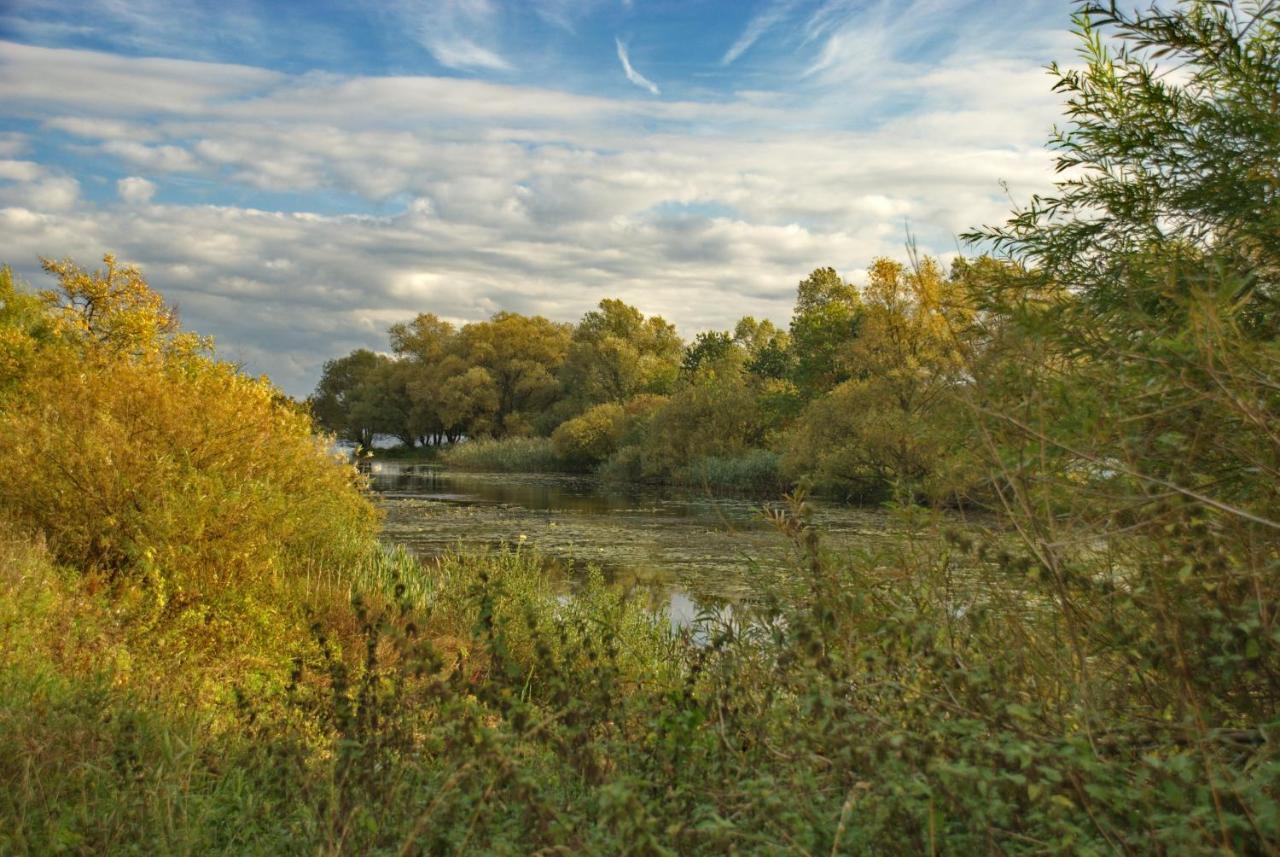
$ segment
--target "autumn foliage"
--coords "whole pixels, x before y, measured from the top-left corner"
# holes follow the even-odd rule
[[[210,342],[180,331],[174,313],[144,282],[137,270],[105,257],[105,268],[90,273],[69,262],[45,261],[45,269],[57,278],[58,288],[31,296],[18,292],[8,272],[0,286],[0,323],[3,327],[0,392],[0,504],[14,522],[42,533],[59,561],[107,577],[145,577],[166,597],[193,599],[206,587],[257,577],[298,573],[304,565],[349,562],[373,535],[374,515],[355,485],[354,475],[312,431],[310,416],[287,401],[266,380],[250,378],[211,355]]]

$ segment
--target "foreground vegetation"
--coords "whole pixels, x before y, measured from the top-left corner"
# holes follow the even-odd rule
[[[451,556],[427,568],[377,545],[375,517],[351,468],[333,458],[304,411],[210,356],[130,268],[47,263],[60,289],[32,296],[0,277],[0,848],[17,853],[544,853],[705,854],[736,853],[1273,853],[1280,838],[1280,390],[1279,19],[1274,10],[1192,3],[1131,18],[1082,9],[1085,67],[1059,74],[1071,122],[1054,142],[1066,174],[1057,191],[984,234],[1007,259],[969,263],[943,279],[923,261],[894,269],[899,282],[971,283],[964,313],[982,338],[956,337],[954,376],[908,360],[842,383],[809,404],[864,430],[902,425],[900,409],[850,411],[865,391],[944,378],[934,390],[971,433],[964,474],[976,473],[1008,531],[982,537],[944,531],[926,509],[906,504],[896,512],[921,535],[885,549],[832,557],[809,522],[802,492],[774,522],[793,548],[793,566],[730,618],[709,616],[697,634],[678,634],[591,577],[569,602],[546,587],[539,558],[523,550]],[[862,445],[835,443],[812,424],[815,448],[856,465]],[[1124,39],[1132,53],[1109,57],[1094,25]],[[933,435],[882,431],[883,450]],[[921,318],[922,288],[894,318]],[[1159,52],[1181,72],[1162,76],[1147,63]],[[894,354],[858,337],[852,353]],[[691,386],[690,402],[733,386]]]

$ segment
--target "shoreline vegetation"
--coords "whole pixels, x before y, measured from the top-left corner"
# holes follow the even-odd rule
[[[669,326],[609,300],[575,328],[508,313],[456,330],[427,315],[392,330],[393,359],[368,352],[334,361],[306,406],[216,357],[131,267],[107,257],[98,271],[45,259],[54,287],[34,293],[0,271],[0,852],[18,854],[1274,854],[1280,838],[1280,204],[1280,16],[1190,1],[1132,13],[1078,5],[1079,62],[1055,72],[1067,119],[1050,143],[1062,170],[1057,190],[970,237],[991,252],[942,270],[925,258],[876,262],[861,290],[821,268],[800,287],[793,325],[702,336],[682,351]],[[572,599],[547,587],[540,555],[523,547],[455,552],[427,564],[383,544],[366,484],[317,425],[366,443],[377,422],[403,403],[441,405],[409,434],[521,439],[459,445],[449,456],[511,462],[568,460],[624,475],[751,482],[773,472],[890,504],[903,536],[866,550],[830,551],[800,488],[770,518],[790,556],[785,574],[760,574],[752,599],[683,633],[585,568]],[[999,515],[1000,532],[954,531],[931,503],[975,497]]]
[[[450,470],[478,473],[504,474],[550,474],[594,478],[609,486],[661,487],[700,490],[710,493],[778,497],[795,487],[786,483],[780,473],[778,455],[767,450],[752,450],[737,458],[703,457],[661,479],[643,480],[628,472],[619,472],[605,464],[586,468],[574,465],[559,455],[553,442],[549,438],[518,437],[514,438],[485,438],[473,441],[462,441],[442,447],[404,447],[374,448],[358,454],[361,460],[386,461],[408,464],[434,464]]]

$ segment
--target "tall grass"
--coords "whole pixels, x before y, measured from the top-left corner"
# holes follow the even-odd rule
[[[450,447],[441,454],[440,459],[444,466],[455,469],[480,472],[513,473],[556,472],[568,469],[566,465],[557,455],[550,439],[537,437],[513,437],[501,439],[481,439],[462,442]]]
[[[671,480],[675,484],[695,488],[703,488],[714,491],[779,495],[788,487],[779,470],[779,455],[768,450],[754,449],[739,457],[705,457],[677,471]]]

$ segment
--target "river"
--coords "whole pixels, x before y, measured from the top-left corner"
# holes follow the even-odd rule
[[[721,608],[751,594],[753,579],[794,567],[795,553],[764,512],[779,502],[711,497],[697,492],[609,486],[591,478],[537,474],[484,474],[447,471],[433,465],[373,462],[370,482],[385,513],[384,536],[427,559],[455,548],[518,546],[539,551],[548,561],[548,569],[569,587],[588,565],[598,565],[609,581],[667,609],[674,624],[685,624],[703,608]],[[882,509],[813,502],[812,518],[828,548],[838,551],[871,553],[903,532],[901,519]]]

